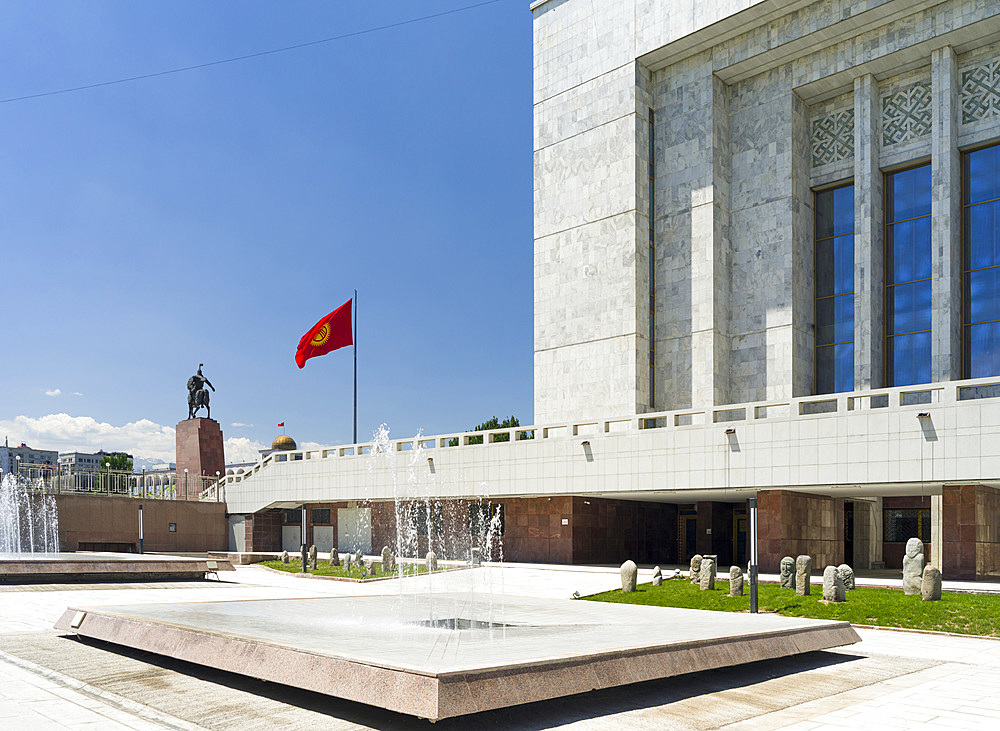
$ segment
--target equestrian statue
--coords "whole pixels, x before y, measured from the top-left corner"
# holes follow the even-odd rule
[[[189,411],[188,419],[194,419],[197,412],[203,407],[207,410],[207,418],[210,418],[209,392],[205,387],[206,385],[214,391],[214,387],[202,373],[202,369],[203,363],[200,363],[197,373],[188,379],[187,385],[189,393],[188,401]]]

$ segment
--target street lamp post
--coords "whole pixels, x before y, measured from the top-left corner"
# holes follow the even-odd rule
[[[307,550],[306,539],[307,523],[306,504],[302,504],[301,509],[301,547],[302,569],[302,573],[307,573]]]
[[[188,473],[189,471],[187,467],[184,470],[185,475],[184,492],[184,500],[188,500]]]
[[[757,542],[758,510],[756,496],[749,498],[749,523],[750,535],[749,539],[750,557],[749,565],[750,583],[750,613],[758,613],[758,565]]]

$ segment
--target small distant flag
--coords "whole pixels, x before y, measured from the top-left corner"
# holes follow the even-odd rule
[[[353,298],[343,305],[320,320],[301,338],[296,351],[295,360],[299,368],[303,368],[307,360],[353,344],[353,337],[351,317]]]
[[[278,427],[284,427],[285,425],[285,423],[283,422],[277,424]]]

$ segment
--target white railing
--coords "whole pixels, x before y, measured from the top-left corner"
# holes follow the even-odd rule
[[[26,481],[32,488],[52,494],[90,495],[130,497],[151,500],[185,500],[189,494],[202,491],[209,482],[214,485],[217,479],[162,471],[141,472],[101,469],[96,470],[76,469],[68,466],[25,464],[11,472]],[[188,482],[191,489],[187,490]]]
[[[730,426],[761,421],[815,419],[864,410],[919,410],[966,401],[1000,397],[1000,377],[996,377],[819,395],[715,406],[711,407],[652,412],[618,417],[549,425],[531,425],[484,431],[425,436],[391,441],[392,449],[399,452],[415,449],[418,440],[422,449],[484,449],[498,445],[537,440],[564,439],[657,429],[682,429],[717,424]],[[310,460],[354,458],[369,454],[373,443],[367,442],[303,450],[275,452],[261,458],[257,463],[234,474],[227,474],[219,483],[224,494],[225,485],[241,483],[273,464]],[[218,491],[213,491],[210,499],[217,500]]]

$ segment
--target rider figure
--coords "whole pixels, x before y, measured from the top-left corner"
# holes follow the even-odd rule
[[[189,419],[195,418],[195,413],[203,406],[207,409],[210,419],[209,392],[203,387],[206,385],[214,391],[214,387],[206,377],[202,373],[202,369],[203,363],[200,363],[197,373],[190,378],[187,383],[189,394]]]

